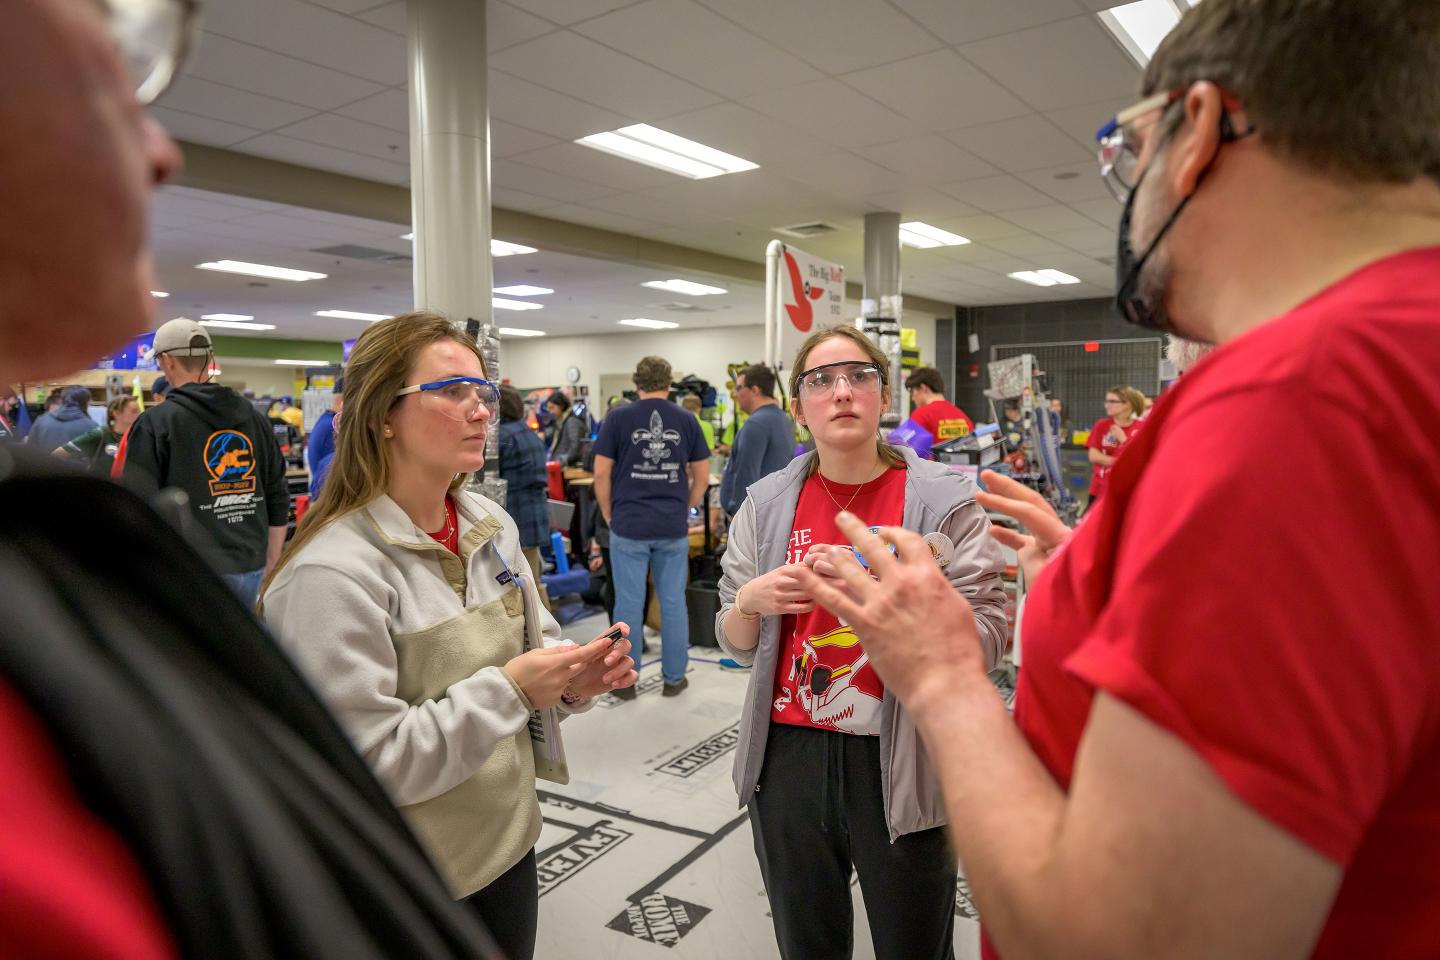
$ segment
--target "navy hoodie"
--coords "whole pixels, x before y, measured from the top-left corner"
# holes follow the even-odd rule
[[[95,429],[97,425],[85,410],[73,405],[62,405],[53,412],[44,414],[35,421],[28,439],[29,443],[42,453],[50,453],[72,440]]]
[[[218,573],[245,573],[264,568],[269,528],[287,526],[289,501],[283,460],[269,421],[235,391],[217,384],[190,384],[171,390],[163,404],[145,410],[130,431],[123,480],[147,499],[160,489],[177,488],[188,494],[191,513],[214,547],[209,552]]]

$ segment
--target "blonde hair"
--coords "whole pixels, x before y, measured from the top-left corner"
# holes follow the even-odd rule
[[[686,394],[681,399],[681,406],[694,413],[699,413],[702,409],[702,403],[701,398],[693,394]]]
[[[806,363],[811,352],[822,343],[837,338],[849,340],[861,350],[879,369],[881,374],[883,406],[889,406],[890,388],[888,380],[888,359],[865,334],[855,327],[842,325],[818,330],[805,340],[796,353],[789,382],[791,411],[793,416],[802,411],[799,390],[801,376],[806,370]],[[877,452],[882,462],[891,468],[904,467],[906,462],[902,453],[896,448],[887,443],[877,434]],[[812,475],[819,470],[819,458],[815,457],[809,470]]]
[[[1112,387],[1106,392],[1114,394],[1131,408],[1133,416],[1138,418],[1145,413],[1145,397],[1143,393],[1134,387],[1126,385]]]
[[[441,314],[417,310],[381,321],[368,328],[356,342],[345,370],[345,409],[337,424],[335,451],[321,494],[296,528],[296,533],[261,587],[261,597],[282,568],[326,525],[364,506],[389,491],[392,468],[383,435],[385,418],[399,400],[395,395],[405,384],[421,350],[434,343],[449,339],[474,352],[484,371],[484,360],[473,340]],[[451,483],[452,490],[462,485],[469,476],[461,474]]]

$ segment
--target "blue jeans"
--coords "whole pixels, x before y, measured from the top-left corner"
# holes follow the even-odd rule
[[[685,592],[688,580],[689,537],[661,540],[629,540],[612,531],[610,553],[616,594],[615,619],[631,626],[631,654],[638,672],[641,662],[647,572],[652,572],[661,613],[662,655],[662,673],[665,683],[677,683],[684,678],[688,666],[689,626]]]
[[[222,578],[247,608],[253,610],[257,604],[260,589],[265,573],[264,568],[250,572],[234,574],[221,574]]]

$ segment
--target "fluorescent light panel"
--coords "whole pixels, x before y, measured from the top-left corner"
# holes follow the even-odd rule
[[[524,284],[512,285],[494,288],[493,293],[521,297],[546,295],[555,293],[553,289],[539,286]]]
[[[1191,5],[1184,0],[1138,0],[1102,11],[1098,16],[1104,25],[1141,67],[1146,66],[1163,39],[1178,23],[1184,9]]]
[[[969,239],[919,221],[900,223],[899,240],[902,244],[918,248],[930,248],[944,246],[955,246],[969,244]]]
[[[283,267],[229,260],[223,260],[197,264],[198,269],[289,281],[300,282],[327,278],[327,274]]]
[[[492,257],[499,257],[528,254],[538,252],[536,248],[512,242],[492,238],[490,242],[491,253]],[[403,239],[413,241],[415,236],[412,231],[400,236]]]
[[[390,315],[370,313],[338,309],[327,309],[316,312],[316,316],[332,318],[358,320],[373,322],[388,319]]]
[[[499,327],[498,331],[502,336],[525,337],[542,337],[546,335],[545,331],[521,328]]]
[[[152,290],[150,293],[152,297],[157,298],[167,298],[170,296],[169,292]]]
[[[644,318],[628,318],[617,321],[621,325],[651,329],[670,329],[678,327],[677,323],[667,321]]]
[[[494,309],[509,310],[515,311],[538,310],[543,309],[543,304],[496,297],[492,297],[492,305]]]
[[[577,143],[636,162],[693,179],[704,179],[758,168],[758,164],[646,124],[637,124],[580,138]]]
[[[1077,284],[1081,282],[1078,278],[1054,269],[1043,269],[1031,271],[1020,271],[1007,274],[1010,278],[1033,285],[1043,287]]]
[[[255,317],[248,315],[218,313],[214,314],[203,315],[199,325],[216,328],[246,330],[276,330],[276,325],[252,322]]]
[[[320,366],[329,366],[334,365],[330,361],[320,360],[277,359],[272,362],[276,365],[301,367]]]
[[[652,281],[642,282],[642,286],[690,296],[718,295],[728,293],[726,289],[677,278],[660,281]]]

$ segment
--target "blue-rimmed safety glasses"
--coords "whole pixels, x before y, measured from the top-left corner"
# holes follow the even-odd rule
[[[1166,107],[1184,94],[1183,89],[1153,95],[1119,113],[1097,132],[1098,158],[1101,176],[1116,199],[1124,204],[1137,183],[1139,158],[1143,143],[1139,135],[1142,128],[1138,121]]]
[[[487,411],[491,420],[498,418],[498,390],[492,382],[479,377],[455,377],[442,380],[408,386],[397,391],[396,396],[401,397],[411,394],[418,394],[421,405],[452,420],[464,422],[476,419],[482,407]]]
[[[136,98],[143,105],[149,105],[165,92],[179,73],[195,41],[199,28],[200,0],[102,0],[108,13],[111,32],[134,85]]]
[[[853,393],[877,393],[884,382],[884,373],[875,363],[850,361],[839,361],[811,368],[800,374],[798,379],[800,399],[823,399],[832,395],[839,381],[844,378]]]

